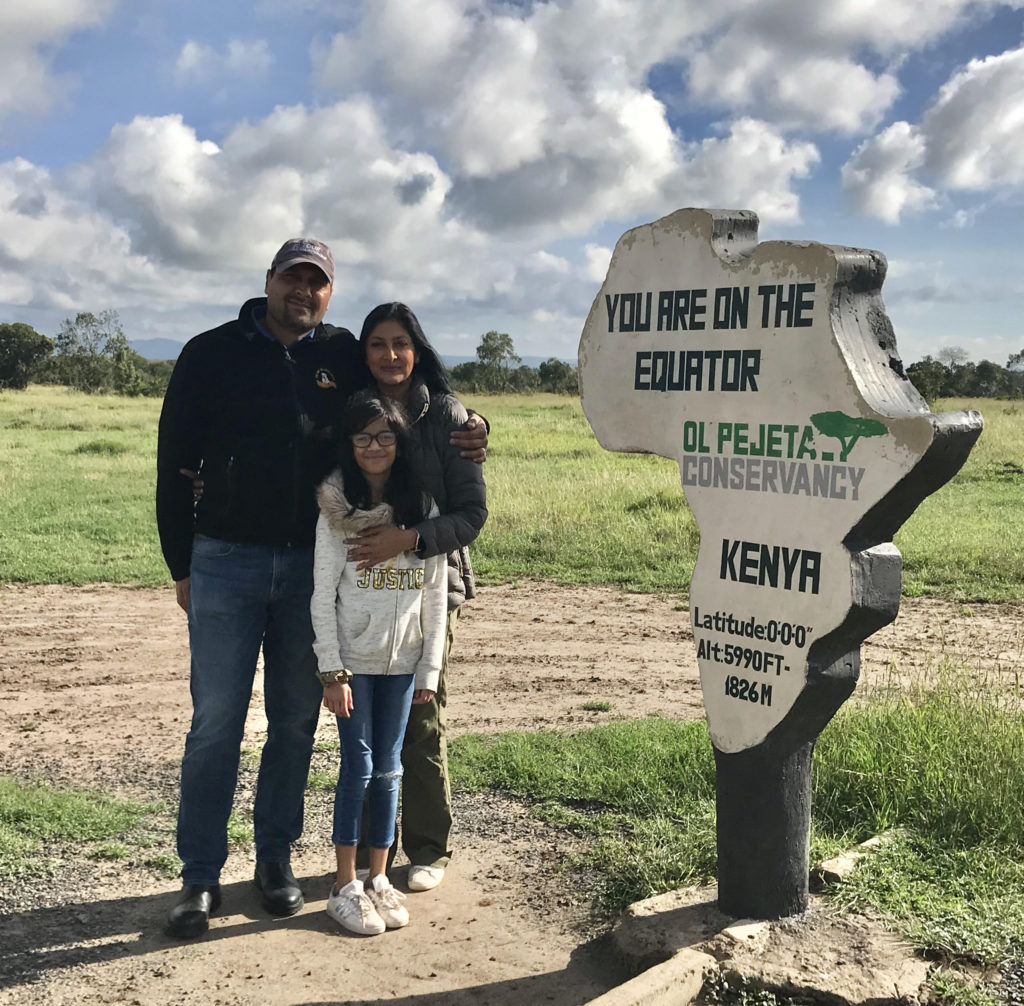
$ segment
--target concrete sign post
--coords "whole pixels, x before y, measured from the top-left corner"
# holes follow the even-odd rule
[[[902,558],[890,539],[919,503],[960,468],[983,427],[978,412],[933,415],[905,376],[880,294],[887,264],[879,252],[799,242],[757,242],[757,217],[751,212],[688,209],[623,234],[583,330],[579,352],[582,405],[600,443],[609,450],[656,453],[678,461],[684,490],[702,536],[690,591],[690,609],[704,698],[717,769],[719,906],[733,916],[772,918],[802,912],[807,903],[811,757],[817,735],[852,691],[859,674],[859,643],[897,616]]]

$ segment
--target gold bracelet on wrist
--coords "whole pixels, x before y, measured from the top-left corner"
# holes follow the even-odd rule
[[[345,684],[350,683],[353,677],[352,672],[343,668],[342,669],[323,672],[317,672],[317,676],[321,684],[325,687],[337,683]]]

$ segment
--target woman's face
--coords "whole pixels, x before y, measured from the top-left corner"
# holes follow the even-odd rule
[[[370,423],[359,433],[352,436],[353,453],[357,465],[369,479],[388,474],[395,459],[397,451],[395,437],[384,417],[379,417]],[[369,442],[362,447],[359,442],[369,437]],[[381,439],[389,442],[381,443]]]
[[[364,350],[367,366],[382,391],[389,392],[400,390],[409,384],[418,356],[412,339],[403,327],[397,321],[387,320],[378,324],[366,339]]]

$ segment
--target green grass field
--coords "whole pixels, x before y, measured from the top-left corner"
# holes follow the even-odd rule
[[[486,474],[491,516],[473,552],[481,582],[494,584],[531,576],[566,583],[612,583],[633,590],[685,593],[698,548],[698,531],[682,492],[676,463],[656,456],[609,453],[598,446],[577,399],[548,395],[471,397],[466,402],[486,414],[493,428]],[[34,386],[24,392],[0,392],[0,505],[5,516],[0,531],[0,582],[158,584],[168,580],[156,538],[153,508],[158,400],[76,394],[65,389]],[[986,430],[960,475],[924,503],[896,538],[905,560],[904,592],[968,600],[1019,600],[1024,598],[1024,513],[1018,499],[1024,484],[1024,404],[989,401],[978,403],[941,403],[946,409],[977,405],[986,417]]]
[[[154,508],[156,429],[160,403],[152,399],[86,395],[61,388],[33,386],[23,392],[0,392],[0,508],[5,516],[0,524],[0,581],[78,584],[99,581],[138,584],[167,582],[155,533]]]

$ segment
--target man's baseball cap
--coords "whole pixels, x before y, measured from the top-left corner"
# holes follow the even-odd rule
[[[303,238],[294,238],[285,242],[276,254],[269,270],[275,273],[299,263],[307,263],[315,265],[323,271],[332,285],[334,278],[334,263],[331,251],[327,245],[315,239]]]

